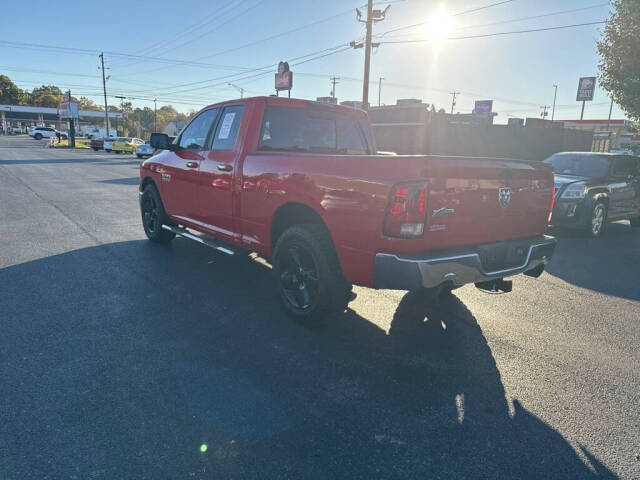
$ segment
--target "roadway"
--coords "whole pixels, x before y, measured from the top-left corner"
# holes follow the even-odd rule
[[[134,156],[43,148],[34,139],[0,136],[0,479],[318,478],[640,478],[640,230],[623,221],[612,225],[604,238],[592,239],[561,232],[555,257],[541,278],[516,277],[512,294],[489,295],[469,286],[456,290],[454,296],[437,307],[407,292],[354,288],[357,296],[346,313],[312,329],[293,323],[280,309],[268,266],[252,257],[231,258],[180,238],[168,246],[150,244],[143,235],[137,201],[138,161]]]

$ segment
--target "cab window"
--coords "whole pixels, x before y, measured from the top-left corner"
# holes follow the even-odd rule
[[[181,134],[179,142],[179,146],[183,149],[192,150],[204,150],[208,135],[217,115],[218,109],[215,108],[204,111],[190,122],[185,128]]]
[[[354,116],[335,111],[329,108],[316,106],[307,108],[301,108],[270,106],[265,110],[259,143],[259,150],[266,151],[272,150],[281,151],[318,153],[323,154],[336,154],[359,155],[370,153],[370,148],[360,124]]]

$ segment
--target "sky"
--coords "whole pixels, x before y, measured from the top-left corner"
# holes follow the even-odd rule
[[[106,13],[98,2],[68,1],[41,9],[45,1],[26,0],[3,3],[0,14],[0,73],[10,76],[20,87],[30,90],[42,84],[55,84],[103,105],[99,52],[104,51],[109,104],[118,105],[115,95],[125,96],[136,106],[153,106],[153,98],[158,98],[158,106],[169,104],[184,112],[226,99],[238,98],[242,87],[246,97],[274,93],[273,73],[279,60],[289,61],[294,75],[293,97],[313,99],[331,94],[330,76],[340,77],[335,91],[339,100],[361,100],[364,57],[363,49],[346,48],[351,41],[362,41],[366,28],[357,21],[355,9],[362,6],[366,0],[262,0],[108,1]],[[387,2],[374,0],[374,8],[383,9],[390,5],[384,20],[373,25],[374,41],[383,42],[372,53],[369,102],[378,104],[379,78],[383,77],[380,98],[382,104],[394,104],[398,98],[417,98],[450,111],[453,91],[459,92],[454,112],[470,113],[476,100],[493,100],[498,123],[506,123],[509,117],[539,117],[542,105],[553,105],[554,85],[558,85],[555,120],[579,119],[581,103],[575,101],[579,76],[597,76],[599,59],[596,47],[603,24],[506,35],[478,36],[602,21],[607,19],[612,7],[604,0],[391,0]],[[593,102],[587,102],[584,119],[608,118],[610,99],[598,86]],[[612,118],[624,118],[623,112],[614,104]],[[409,41],[420,40],[414,43],[384,43]]]

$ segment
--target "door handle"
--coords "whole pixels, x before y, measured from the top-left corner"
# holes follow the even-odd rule
[[[220,163],[218,164],[217,165],[217,169],[223,171],[230,171],[232,170],[232,166],[229,164],[224,163]]]
[[[198,163],[196,162],[190,161],[186,163],[186,167],[191,168],[196,168],[198,167]]]

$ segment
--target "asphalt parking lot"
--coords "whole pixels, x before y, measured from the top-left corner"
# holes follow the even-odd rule
[[[604,238],[592,240],[562,231],[554,260],[541,278],[516,277],[511,295],[489,295],[467,286],[437,307],[408,292],[355,289],[357,296],[345,314],[313,329],[294,324],[280,309],[267,266],[251,258],[229,258],[181,238],[164,247],[145,241],[137,203],[138,161],[135,156],[42,148],[32,139],[0,136],[0,479],[318,478],[640,478],[640,231],[623,222],[612,225]]]

